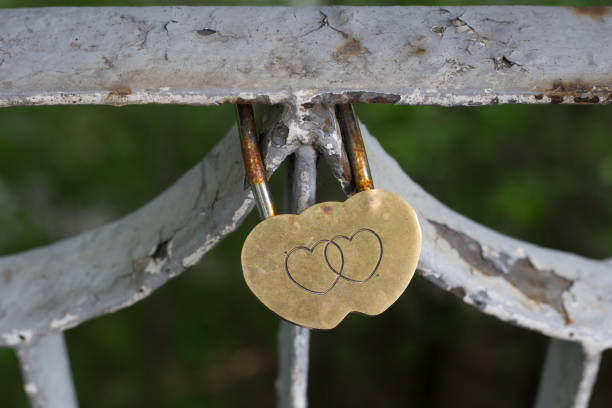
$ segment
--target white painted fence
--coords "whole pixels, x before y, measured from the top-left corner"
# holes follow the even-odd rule
[[[609,8],[476,7],[304,8],[153,7],[149,8],[78,8],[0,10],[0,106],[55,104],[177,104],[262,103],[266,168],[271,174],[285,158],[296,153],[296,167],[313,174],[313,149],[325,158],[343,187],[350,184],[346,158],[333,116],[333,103],[367,103],[473,105],[508,103],[612,103],[612,42],[612,17]],[[203,258],[207,252],[238,226],[254,206],[251,194],[245,188],[237,135],[233,129],[198,165],[145,207],[111,224],[46,247],[0,258],[0,275],[11,274],[10,284],[0,285],[0,345],[17,349],[25,376],[25,389],[34,407],[75,407],[76,403],[61,332],[87,320],[132,305]],[[414,183],[364,128],[364,137],[376,186],[400,194],[417,209],[423,228],[423,249],[419,265],[420,273],[443,289],[452,291],[485,313],[555,338],[550,345],[536,407],[586,407],[597,372],[602,350],[612,347],[612,264],[544,248],[501,235],[448,209]],[[279,406],[306,406],[307,342],[292,341],[296,327],[284,327],[279,388]],[[315,177],[294,180],[296,209],[311,201]]]

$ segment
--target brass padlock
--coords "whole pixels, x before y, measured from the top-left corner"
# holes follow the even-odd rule
[[[237,105],[238,117],[244,162],[260,214],[264,220],[251,231],[243,246],[241,259],[244,277],[249,288],[263,304],[282,318],[297,325],[319,329],[331,329],[338,325],[349,312],[356,312],[368,315],[380,314],[396,301],[406,288],[416,269],[421,246],[421,231],[416,214],[409,204],[394,193],[374,188],[361,135],[351,105],[337,105],[336,115],[351,166],[356,193],[344,202],[324,202],[315,204],[299,214],[276,215],[257,142],[252,107],[248,105]]]

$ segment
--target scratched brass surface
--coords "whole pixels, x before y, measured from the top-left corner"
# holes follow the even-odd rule
[[[245,279],[250,289],[268,308],[286,320],[299,325],[321,329],[330,329],[339,324],[348,313],[357,312],[369,315],[380,314],[396,301],[410,281],[416,268],[421,246],[421,232],[416,215],[411,207],[400,197],[387,191],[375,189],[361,192],[342,202],[329,202],[317,203],[299,215],[285,214],[270,217],[256,226],[247,237],[242,250],[242,266]]]

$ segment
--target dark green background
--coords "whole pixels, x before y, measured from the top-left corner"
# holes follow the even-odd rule
[[[609,139],[612,122],[611,106],[498,106],[469,108],[409,107],[373,105],[357,107],[358,115],[409,175],[448,206],[490,227],[519,238],[597,258],[606,258],[612,254],[612,143]],[[244,225],[204,258],[203,262],[132,308],[88,322],[66,334],[79,400],[83,407],[130,407],[273,406],[278,320],[258,302],[243,284],[239,262],[240,245],[258,218],[253,213]],[[152,199],[200,160],[234,123],[232,107],[131,106],[123,107],[78,106],[72,107],[0,108],[0,254],[7,254],[42,245],[122,217]],[[544,336],[505,324],[484,315],[418,277],[391,310],[376,318],[351,316],[334,331],[312,333],[310,397],[312,407],[395,406],[430,407],[530,407],[534,398],[547,342]],[[0,7],[36,7],[52,5],[265,5],[285,3],[266,1],[70,1],[0,0]],[[0,349],[0,407],[27,407],[15,356],[11,349]],[[605,354],[591,407],[609,407],[612,403],[612,360]],[[472,5],[512,3],[489,1],[336,1],[332,4],[371,5]],[[511,4],[568,5],[604,5],[607,1],[524,1]],[[319,180],[323,195],[338,188],[330,178]],[[282,176],[274,176],[274,194],[281,194]]]

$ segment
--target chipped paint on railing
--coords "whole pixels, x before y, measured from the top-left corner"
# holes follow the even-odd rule
[[[104,104],[115,105],[160,103],[211,105],[226,103],[304,104],[365,103],[475,105],[525,103],[612,104],[612,43],[608,40],[612,27],[612,16],[608,7],[581,8],[505,6],[499,7],[334,7],[303,8],[269,7],[252,8],[210,7],[80,8],[13,9],[0,11],[0,106],[55,104]]]

